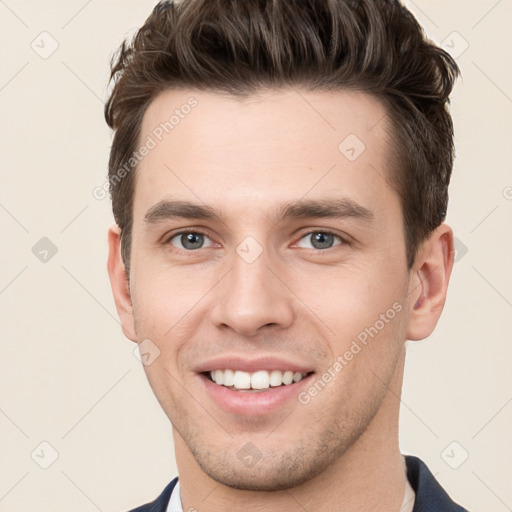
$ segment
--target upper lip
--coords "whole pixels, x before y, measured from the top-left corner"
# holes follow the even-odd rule
[[[271,356],[262,356],[255,358],[250,358],[242,356],[230,355],[232,356],[224,356],[211,359],[196,366],[194,369],[197,373],[202,373],[217,370],[223,370],[228,369],[236,371],[255,372],[259,370],[265,370],[270,371],[274,370],[289,371],[304,373],[312,372],[313,370],[310,366],[281,357]]]

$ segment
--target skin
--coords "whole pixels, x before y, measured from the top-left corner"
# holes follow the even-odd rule
[[[363,510],[398,511],[402,502],[406,477],[398,443],[398,420],[406,341],[426,338],[433,330],[442,311],[453,262],[452,230],[443,223],[420,247],[413,269],[407,270],[401,207],[397,193],[389,184],[388,125],[383,105],[366,93],[324,92],[283,89],[265,90],[243,101],[206,91],[179,90],[165,91],[152,101],[144,117],[140,141],[193,95],[199,104],[145,157],[137,170],[129,283],[120,254],[120,232],[117,226],[110,228],[108,268],[116,304],[125,335],[134,342],[149,339],[160,351],[159,358],[144,368],[154,393],[172,423],[183,507],[216,512],[235,509],[277,511],[294,509],[359,511]],[[284,406],[264,414],[232,414],[222,409],[206,392],[195,369],[197,364],[223,354],[280,356],[307,365],[318,379],[363,331],[374,324],[395,303],[402,308],[307,405],[291,398]],[[373,219],[347,218],[308,218],[279,220],[276,214],[283,203],[308,199],[325,200],[346,197],[370,211]],[[219,213],[221,220],[166,218],[151,223],[144,220],[147,211],[163,200],[180,200],[210,206]],[[356,134],[367,148],[355,161],[349,161],[337,148],[348,134]],[[187,251],[180,236],[170,238],[180,228],[206,233],[203,247]],[[249,264],[235,250],[250,235],[263,250],[256,260]],[[262,456],[252,468],[241,463],[236,453],[250,441]],[[335,231],[331,247],[315,250],[310,235],[322,230]],[[421,307],[413,307],[424,293]]]

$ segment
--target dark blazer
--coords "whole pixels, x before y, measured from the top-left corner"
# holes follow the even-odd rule
[[[412,456],[406,456],[407,477],[416,494],[413,512],[467,512],[467,510],[452,501],[436,480],[426,465],[419,458]],[[129,512],[165,512],[173,489],[178,479],[174,478],[167,486],[156,500],[152,502],[134,509]]]

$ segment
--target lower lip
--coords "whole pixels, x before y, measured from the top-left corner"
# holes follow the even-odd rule
[[[198,375],[205,386],[207,392],[221,408],[230,413],[256,416],[271,412],[282,407],[289,401],[294,399],[298,402],[297,397],[300,389],[313,374],[309,375],[300,381],[289,385],[284,385],[277,387],[271,387],[267,390],[263,391],[251,391],[247,390],[237,391],[215,383],[209,379],[203,374]]]

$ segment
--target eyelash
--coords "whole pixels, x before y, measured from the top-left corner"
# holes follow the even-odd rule
[[[308,235],[311,235],[315,233],[321,233],[325,235],[331,235],[338,238],[341,243],[332,247],[325,249],[320,249],[310,248],[309,250],[318,253],[324,253],[331,249],[341,246],[350,244],[349,240],[345,237],[336,232],[328,229],[323,228],[321,229],[315,229],[305,232],[299,237],[298,241],[302,240],[302,239]],[[209,238],[208,233],[199,229],[183,229],[173,233],[165,239],[164,245],[171,245],[171,240],[181,234],[188,233],[200,234]],[[192,250],[181,249],[173,247],[173,248],[183,252],[192,253],[196,252],[203,248]]]

